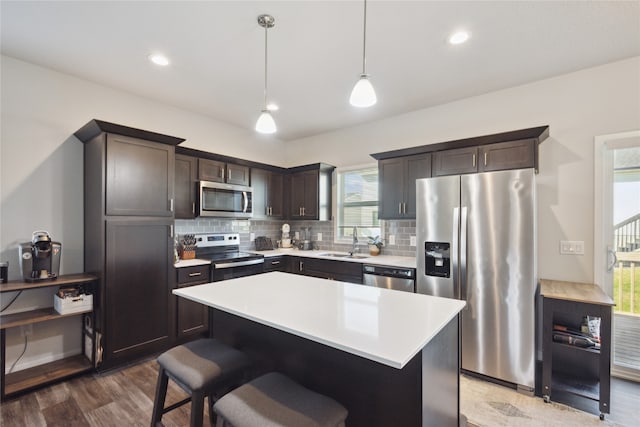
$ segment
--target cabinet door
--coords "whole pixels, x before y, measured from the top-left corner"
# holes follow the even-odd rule
[[[297,173],[291,175],[290,186],[291,186],[290,201],[290,215],[292,219],[303,219],[302,208],[304,207],[305,199],[305,178],[304,173]]]
[[[173,272],[171,261],[173,248],[173,240],[171,236],[172,220],[148,219],[108,219],[106,223],[106,266],[104,282],[105,290],[105,299],[102,306],[105,314],[104,335],[104,361],[105,367],[164,349],[169,343],[170,322],[169,309],[169,271]]]
[[[193,157],[184,155],[176,154],[175,159],[175,219],[191,219],[195,218],[195,210],[197,186],[197,159]]]
[[[177,321],[177,335],[179,339],[205,333],[208,329],[208,307],[202,304],[193,302],[181,297],[176,297]],[[199,266],[187,267],[177,269],[177,279],[179,288],[201,284],[210,282],[210,265],[203,265]]]
[[[404,193],[402,190],[404,187],[404,162],[401,157],[388,159],[380,160],[378,164],[379,172],[379,219],[394,219],[403,218],[402,211],[402,204],[404,201]]]
[[[424,154],[408,157],[406,159],[406,165],[405,169],[407,174],[407,178],[404,186],[405,194],[405,200],[403,208],[403,218],[410,219],[416,219],[416,180],[418,179],[431,177],[431,154]]]
[[[535,166],[535,150],[534,143],[530,140],[520,140],[486,145],[480,147],[480,167],[481,171],[489,171],[515,169],[531,168]]]
[[[436,152],[433,155],[433,176],[456,175],[456,174],[475,173],[478,171],[478,162],[477,155],[478,151],[477,147],[469,147],[466,148],[447,150]]]
[[[173,217],[172,202],[174,191],[174,146],[128,137],[108,133],[106,149],[106,215],[144,216],[158,216]]]
[[[270,172],[265,170],[253,168],[251,171],[251,186],[253,189],[252,197],[253,215],[253,219],[264,219],[268,218],[268,206],[269,188],[268,190],[270,176]]]
[[[201,180],[213,182],[218,182],[225,183],[226,164],[223,162],[207,159],[198,159],[198,179]]]
[[[226,175],[226,182],[230,184],[241,185],[248,186],[250,182],[249,175],[249,167],[232,164],[227,164],[226,167],[227,172]]]
[[[318,207],[319,203],[319,171],[309,171],[303,172],[304,184],[304,192],[303,217],[306,219],[318,219],[319,213]]]
[[[276,172],[272,172],[269,176],[269,181],[267,193],[267,201],[269,209],[270,217],[274,219],[280,219],[284,217],[284,203],[283,201],[284,197],[283,193],[284,185],[284,179],[283,174]]]

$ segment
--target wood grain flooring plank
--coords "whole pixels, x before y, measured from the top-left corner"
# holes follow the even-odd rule
[[[8,402],[3,402],[0,406],[0,425],[5,426],[14,426],[19,427],[26,426],[24,415],[22,408],[21,400],[13,400]]]
[[[140,414],[139,410],[128,402],[122,400],[112,402],[108,404],[90,411],[85,414],[88,421],[92,427],[141,426],[149,426],[150,418],[146,419]]]
[[[68,387],[68,382],[63,382],[51,385],[39,390],[35,391],[36,398],[39,404],[40,410],[44,410],[50,407],[68,400],[70,396],[70,391]]]
[[[27,426],[34,427],[46,427],[47,423],[40,409],[36,396],[33,393],[25,396],[20,400],[22,412],[23,412],[25,423]],[[11,424],[5,424],[8,426]]]
[[[79,427],[90,426],[90,424],[85,417],[83,412],[73,398],[71,398],[65,401],[49,407],[42,411],[48,427]]]
[[[106,391],[101,381],[97,381],[93,376],[85,376],[74,379],[70,382],[69,387],[72,396],[83,412],[87,412],[106,405],[113,401],[111,394]]]

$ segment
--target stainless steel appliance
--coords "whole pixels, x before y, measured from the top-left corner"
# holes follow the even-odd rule
[[[205,181],[199,181],[199,195],[198,199],[200,216],[241,218],[252,218],[252,187]]]
[[[262,273],[263,269],[264,259],[263,255],[239,252],[240,238],[238,233],[213,233],[211,234],[196,234],[196,258],[211,260],[211,278],[213,282]]]
[[[390,267],[374,265],[363,265],[363,284],[365,285],[409,292],[415,292],[415,274],[413,269],[409,268]]]
[[[61,244],[52,240],[48,232],[44,231],[36,231],[32,233],[32,241],[19,244],[19,256],[22,274],[25,281],[33,282],[38,281],[56,279],[59,273],[61,250]]]
[[[461,318],[462,369],[516,384],[520,390],[531,393],[535,386],[535,301],[537,278],[536,251],[536,194],[533,168],[455,176],[436,177],[417,180],[417,293],[467,300]]]

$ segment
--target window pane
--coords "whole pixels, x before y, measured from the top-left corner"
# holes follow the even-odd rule
[[[378,217],[378,167],[369,167],[364,169],[352,170],[338,173],[338,180],[339,186],[336,231],[336,238],[351,240],[353,236],[353,226],[358,228],[358,238],[365,242],[366,237],[380,235],[380,225]]]

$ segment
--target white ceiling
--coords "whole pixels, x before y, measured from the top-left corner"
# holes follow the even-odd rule
[[[277,139],[292,140],[408,112],[601,64],[640,55],[640,1],[368,1],[367,69],[378,94],[378,104],[366,110],[349,106],[348,96],[361,70],[363,1],[84,1],[0,1],[2,54],[43,66],[218,119],[251,130],[261,110],[263,91],[264,31],[255,20],[260,13],[273,14],[277,25],[269,31],[269,95],[281,108],[273,114],[278,126]],[[445,42],[449,34],[462,27],[473,35],[465,45],[453,46]],[[171,58],[172,66],[162,69],[147,62],[148,54],[161,51]]]

